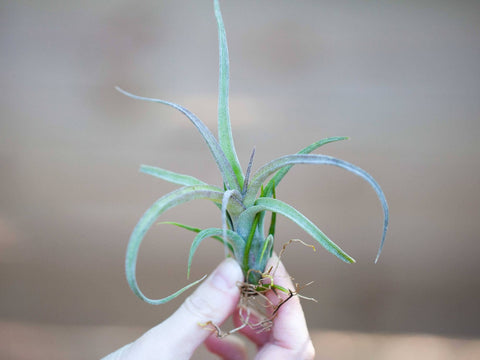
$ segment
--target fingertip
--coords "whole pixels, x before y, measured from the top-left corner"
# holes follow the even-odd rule
[[[279,348],[276,350],[287,350],[297,354],[305,352],[308,356],[304,358],[310,358],[310,354],[314,353],[309,334],[304,313],[298,296],[294,296],[287,299],[283,296],[286,301],[279,307],[277,312],[269,341],[266,345],[276,345],[272,348]],[[291,277],[282,263],[275,253],[271,259],[270,266],[273,266],[274,273],[272,275],[274,279],[274,283],[295,292],[295,288]]]
[[[231,258],[226,258],[214,271],[207,281],[211,283],[214,287],[222,291],[229,291],[233,288],[236,288],[236,283],[243,280],[243,274],[241,268],[235,260]]]
[[[210,321],[217,324],[222,323],[233,311],[238,302],[240,293],[236,283],[244,278],[242,272],[236,261],[228,258],[221,262],[204,283],[199,286],[194,293],[191,294],[173,316],[179,316],[184,318],[190,322],[196,321],[198,323],[206,323]]]

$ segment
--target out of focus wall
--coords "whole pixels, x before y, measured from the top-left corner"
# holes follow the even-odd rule
[[[336,168],[300,166],[292,170],[278,189],[278,197],[297,207],[357,260],[357,265],[345,265],[324,251],[311,252],[308,248],[291,245],[283,260],[298,282],[316,281],[304,291],[319,302],[304,304],[310,327],[338,331],[424,333],[462,337],[479,337],[480,176],[478,135],[480,130],[480,5],[479,1],[261,1],[221,1],[230,49],[231,67],[231,120],[240,160],[245,167],[252,148],[256,147],[255,167],[327,136],[350,136],[350,141],[328,145],[321,152],[353,162],[368,171],[381,183],[390,206],[391,223],[380,262],[372,264],[381,235],[382,211],[372,189],[358,178]],[[182,300],[156,307],[141,303],[128,288],[123,274],[124,253],[130,232],[147,206],[175,187],[137,172],[142,163],[186,173],[218,185],[221,179],[207,148],[194,128],[182,115],[164,106],[133,101],[114,91],[115,84],[141,95],[164,98],[185,105],[215,130],[218,56],[216,27],[211,1],[4,1],[0,5],[0,322],[60,326],[126,326],[149,327],[165,318]],[[186,257],[193,235],[161,224],[150,232],[141,250],[138,273],[141,286],[151,297],[161,297],[186,284]],[[195,226],[219,226],[219,210],[201,200],[168,212],[162,219],[185,222]],[[193,279],[213,270],[225,251],[214,242],[202,245],[193,261]],[[279,220],[277,248],[292,238],[312,239],[284,218]]]

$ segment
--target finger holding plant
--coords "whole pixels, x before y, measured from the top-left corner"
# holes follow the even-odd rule
[[[332,241],[310,220],[290,205],[276,198],[276,188],[292,167],[297,164],[330,165],[342,168],[360,177],[369,183],[377,194],[383,209],[383,232],[375,263],[379,258],[385,239],[388,223],[388,206],[382,190],[373,177],[360,168],[343,160],[324,155],[312,154],[313,151],[329,143],[348,139],[344,137],[332,137],[320,140],[306,147],[295,154],[283,156],[266,164],[251,175],[254,151],[244,173],[236,153],[230,124],[228,100],[229,94],[229,61],[226,35],[218,0],[214,0],[214,7],[218,28],[220,61],[219,73],[218,122],[218,139],[200,119],[184,107],[168,101],[134,95],[117,87],[117,90],[131,98],[164,104],[174,108],[183,113],[198,130],[208,146],[222,176],[223,188],[207,184],[191,176],[177,173],[151,166],[142,165],[140,171],[181,186],[177,189],[158,199],[143,215],[133,230],[128,244],[126,256],[126,277],[131,288],[138,297],[151,304],[163,304],[173,299],[202,280],[197,280],[167,297],[160,299],[151,299],[144,295],[138,286],[136,278],[136,265],[139,248],[144,237],[150,228],[164,212],[178,205],[197,199],[209,199],[219,208],[221,215],[221,227],[201,229],[178,223],[169,223],[196,233],[189,254],[187,272],[189,277],[192,260],[196,250],[205,238],[213,238],[222,243],[229,255],[233,257],[241,267],[245,278],[241,287],[247,313],[243,318],[243,325],[255,325],[250,319],[248,313],[253,307],[247,304],[250,297],[263,297],[270,290],[283,295],[274,307],[279,307],[292,296],[298,295],[298,289],[288,289],[273,282],[273,269],[266,269],[267,263],[272,256],[274,247],[276,216],[280,214],[293,221],[325,249],[347,263],[355,263],[354,259]],[[273,319],[275,313],[266,317],[267,323]],[[266,219],[267,213],[271,213],[270,222]]]

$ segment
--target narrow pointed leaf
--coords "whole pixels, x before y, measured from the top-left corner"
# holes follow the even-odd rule
[[[173,225],[186,230],[194,232],[198,234],[202,231],[202,229],[190,226],[182,223],[166,221],[167,222],[162,222],[159,224],[166,224]],[[233,251],[234,251],[232,246],[229,242],[225,242],[221,236],[210,236],[214,239],[218,241],[224,245],[228,247],[229,251],[233,253]]]
[[[272,212],[271,215],[270,227],[269,228],[268,234],[272,236],[272,237],[275,236],[276,218],[276,212]],[[275,184],[274,182],[272,189],[272,195],[273,199],[276,199]]]
[[[212,237],[218,236],[223,234],[223,229],[217,228],[209,228],[203,230],[199,232],[193,241],[190,250],[187,269],[187,277],[189,277],[193,257],[197,249],[203,240],[207,238]],[[244,245],[243,239],[237,234],[231,230],[227,230],[227,237],[231,243],[233,249],[232,254],[238,259],[239,254],[242,254]]]
[[[176,190],[164,196],[156,201],[143,215],[135,227],[132,233],[127,247],[125,268],[127,280],[131,288],[136,295],[143,300],[152,304],[162,304],[172,299],[172,297],[156,300],[149,299],[139,289],[136,279],[136,264],[140,245],[145,235],[152,225],[162,213],[173,207],[186,202],[197,199],[208,199],[217,203],[221,203],[223,196],[223,192],[218,191],[216,187],[205,185],[185,187]],[[180,292],[176,293],[178,295],[187,288],[183,288]]]
[[[234,172],[231,166],[217,140],[205,124],[195,115],[187,109],[177,104],[163,100],[138,96],[130,93],[116,86],[117,90],[125,95],[134,99],[159,103],[173,107],[183,113],[194,125],[200,133],[206,142],[213,156],[222,175],[224,181],[230,189],[235,189],[241,192],[241,188],[238,183]]]
[[[219,86],[218,109],[218,131],[219,143],[232,167],[238,182],[241,188],[243,187],[244,178],[242,170],[235,150],[232,133],[229,114],[229,105],[228,101],[229,93],[229,59],[227,42],[225,29],[218,0],[214,0],[214,9],[218,27],[219,49]]]
[[[346,253],[337,245],[333,242],[312,222],[297,210],[291,206],[279,200],[270,198],[258,198],[255,203],[255,205],[247,209],[242,215],[239,220],[239,226],[241,226],[244,222],[249,223],[258,212],[265,211],[271,211],[282,215],[290,219],[309,234],[327,250],[345,262],[352,263],[356,261]]]
[[[255,202],[255,197],[264,182],[268,177],[284,167],[296,164],[324,164],[336,166],[344,169],[360,177],[368,182],[375,191],[383,209],[384,220],[382,237],[375,261],[377,262],[383,247],[388,226],[389,214],[388,206],[382,189],[372,176],[362,169],[345,161],[325,155],[301,154],[294,154],[285,156],[272,161],[259,169],[251,181],[250,186],[245,196],[244,203],[247,208]]]
[[[253,163],[253,161],[255,153],[255,147],[254,147],[251,154],[247,168],[244,181],[242,192],[242,195],[245,195],[246,192],[248,187],[248,183],[250,176],[251,171]]]
[[[177,173],[171,171],[156,167],[147,165],[141,165],[140,172],[151,175],[153,176],[172,183],[181,185],[185,186],[206,185],[206,183],[191,176]]]
[[[312,152],[322,146],[334,142],[344,140],[348,140],[348,137],[330,137],[328,138],[322,139],[300,150],[297,154],[308,154]],[[285,175],[286,175],[293,165],[291,165],[283,168],[278,171],[267,184],[265,187],[265,193],[269,196],[273,195],[272,194],[273,187],[278,185]]]
[[[139,297],[146,302],[153,305],[160,305],[168,302],[174,299],[180,295],[187,290],[193,287],[202,281],[208,276],[204,275],[203,277],[189,284],[172,294],[168,296],[161,299],[151,299],[144,296],[145,297]],[[137,296],[139,295],[136,292]]]
[[[264,243],[263,247],[260,254],[258,262],[261,263],[264,261],[265,256],[266,256],[270,257],[271,251],[273,247],[274,238],[272,234],[269,234],[266,239]]]

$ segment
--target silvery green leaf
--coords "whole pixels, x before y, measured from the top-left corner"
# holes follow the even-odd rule
[[[291,206],[279,200],[270,198],[259,198],[255,201],[255,205],[249,208],[243,213],[239,219],[239,227],[252,222],[257,213],[263,211],[269,211],[278,213],[290,219],[309,234],[327,250],[338,257],[340,259],[348,263],[352,263],[356,261],[346,253],[337,245],[332,241],[312,222],[297,210]]]
[[[263,183],[266,179],[277,171],[287,166],[298,164],[324,164],[331,165],[342,168],[360,177],[368,182],[372,187],[376,193],[382,206],[384,215],[383,230],[382,237],[375,261],[377,262],[382,250],[385,239],[388,226],[389,212],[385,196],[381,188],[372,176],[362,169],[345,161],[332,157],[324,155],[304,154],[295,154],[281,157],[268,163],[258,170],[252,179],[244,199],[244,203],[247,208],[255,202],[255,198]]]
[[[161,299],[151,299],[144,296],[142,297],[136,292],[134,293],[138,296],[143,300],[148,303],[154,305],[160,305],[168,302],[174,299],[180,295],[187,290],[193,287],[202,281],[208,276],[204,275],[203,277],[189,284],[172,294],[168,296]]]
[[[185,186],[206,185],[203,181],[199,180],[194,177],[177,173],[171,171],[156,167],[147,165],[141,165],[140,172],[151,175],[153,176],[172,183]]]
[[[183,113],[194,125],[200,133],[206,142],[213,156],[222,175],[224,182],[229,189],[235,189],[241,192],[241,189],[231,165],[225,155],[216,138],[201,120],[195,115],[187,109],[177,104],[168,101],[157,99],[138,96],[130,93],[116,86],[117,90],[125,95],[138,100],[160,103],[173,107]]]
[[[219,49],[219,85],[218,108],[218,132],[219,142],[224,152],[226,157],[230,163],[237,178],[238,183],[242,189],[243,186],[244,176],[235,150],[230,122],[228,98],[229,96],[229,59],[227,42],[225,29],[220,9],[219,2],[216,0],[214,2],[214,9],[218,27]]]
[[[183,187],[168,194],[157,200],[143,215],[135,227],[132,233],[127,247],[125,268],[127,280],[132,290],[138,297],[147,302],[153,304],[162,304],[173,299],[172,295],[164,299],[153,300],[145,296],[139,289],[136,279],[136,265],[139,249],[143,239],[147,232],[162,213],[173,207],[192,200],[201,199],[208,199],[220,205],[223,198],[223,192],[212,186],[204,185],[195,186]],[[235,205],[235,201],[232,199],[230,207],[240,207],[239,212],[243,209],[240,204]],[[187,287],[174,294],[176,297],[188,288]]]

